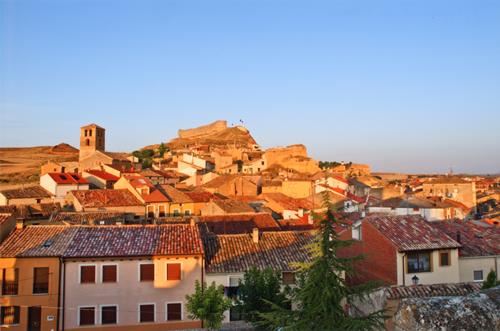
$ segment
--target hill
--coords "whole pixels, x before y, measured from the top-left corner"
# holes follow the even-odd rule
[[[50,160],[59,162],[66,161],[78,161],[78,149],[64,143],[53,146],[42,146],[14,148],[5,147],[0,149],[0,188],[8,185],[37,182],[39,178],[40,166]]]

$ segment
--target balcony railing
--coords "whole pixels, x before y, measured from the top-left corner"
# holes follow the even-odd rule
[[[18,283],[16,282],[4,282],[2,285],[2,295],[17,295],[18,293]]]

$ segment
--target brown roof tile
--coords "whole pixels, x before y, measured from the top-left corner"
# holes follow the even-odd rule
[[[294,268],[290,265],[295,262],[300,262],[309,261],[310,257],[305,246],[311,243],[314,237],[310,232],[303,232],[284,231],[280,232],[265,232],[261,234],[258,243],[254,243],[251,234],[228,235],[204,235],[203,239],[206,257],[206,271],[209,273],[220,273],[243,272],[247,270],[251,267],[256,267],[259,269],[270,268],[283,271],[292,271]]]
[[[442,296],[461,296],[480,291],[482,284],[480,283],[458,283],[454,284],[435,284],[429,285],[407,286],[395,286],[388,289],[389,292],[388,299],[418,298]]]
[[[0,194],[2,194],[8,199],[34,198],[50,198],[51,194],[39,185],[35,186],[4,190],[0,190]]]
[[[250,233],[255,227],[262,231],[276,231],[280,230],[280,226],[269,213],[252,213],[250,214],[227,215],[211,216],[200,216],[198,219],[200,223],[204,224],[207,231],[218,234],[233,234]]]
[[[420,216],[396,216],[372,215],[365,218],[362,222],[368,222],[376,228],[383,235],[391,241],[397,248],[401,252],[406,251],[448,248],[457,248],[461,245],[441,231],[435,228],[426,221]]]
[[[250,213],[254,212],[254,210],[249,204],[242,201],[235,200],[231,199],[222,199],[218,200],[214,200],[213,203],[214,203],[226,213],[231,214],[246,213]]]
[[[71,193],[79,202],[84,208],[108,207],[131,206],[142,206],[143,204],[131,193],[126,189],[111,190],[107,189],[97,189],[95,190],[71,191]]]

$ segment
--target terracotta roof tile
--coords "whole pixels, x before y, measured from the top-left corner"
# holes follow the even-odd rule
[[[167,255],[199,255],[203,254],[203,249],[198,227],[189,225],[179,224],[170,224],[168,225],[152,225],[104,226],[84,226],[78,227],[73,240],[69,246],[65,253],[65,257],[113,257]]]
[[[252,209],[249,204],[241,201],[230,199],[222,199],[218,200],[214,200],[213,203],[214,203],[226,213],[230,214],[245,213],[250,213],[254,212],[254,211],[253,207]]]
[[[7,213],[0,213],[0,226],[9,219],[12,215],[13,214]]]
[[[160,185],[158,188],[168,199],[170,202],[177,203],[188,203],[193,202],[189,195],[188,196],[185,192],[181,191],[170,185]]]
[[[86,179],[75,173],[48,173],[48,174],[54,181],[55,182],[60,185],[69,185],[84,184],[88,184],[88,182]]]
[[[302,262],[311,260],[305,246],[312,243],[314,236],[309,232],[280,231],[282,232],[265,232],[261,234],[258,243],[253,243],[252,234],[226,235],[204,235],[203,239],[206,257],[206,271],[209,273],[220,273],[243,272],[247,270],[251,267],[256,267],[259,269],[270,268],[283,271],[291,271],[295,269],[290,265],[295,262]]]
[[[441,231],[434,227],[420,216],[395,216],[371,215],[362,220],[368,222],[376,228],[383,235],[391,241],[400,252],[406,251],[448,248],[457,248],[461,245]]]
[[[276,231],[280,230],[280,226],[273,218],[270,214],[264,213],[252,213],[250,214],[227,215],[211,216],[200,216],[198,219],[200,223],[204,224],[206,230],[217,234],[233,234],[250,233],[255,227],[263,231]]]
[[[65,222],[73,225],[92,224],[99,224],[100,221],[104,221],[106,224],[111,223],[120,222],[124,222],[125,217],[127,214],[123,212],[114,212],[101,211],[97,212],[59,212],[51,218],[51,222]]]
[[[0,257],[53,257],[62,256],[64,252],[70,243],[75,233],[76,228],[65,226],[54,226],[56,225],[44,226],[39,225],[35,226],[28,226],[23,229],[17,229],[4,241],[0,247]]]
[[[489,225],[485,223],[481,223],[474,221],[466,221],[455,219],[457,220],[441,221],[431,223],[433,227],[445,233],[458,241],[459,239],[462,246],[460,249],[460,256],[466,257],[500,255],[500,230],[497,226]]]
[[[52,196],[49,192],[44,189],[39,185],[37,185],[28,187],[12,189],[2,190],[0,192],[2,194],[8,199],[34,198],[49,198]]]
[[[393,299],[414,298],[432,297],[441,296],[461,296],[480,291],[482,284],[480,283],[458,283],[454,284],[435,284],[429,285],[407,286],[396,286],[388,288],[388,299],[395,300]]]
[[[84,208],[110,207],[127,206],[142,206],[143,204],[131,193],[126,189],[111,190],[105,189],[97,189],[93,190],[71,191],[71,193],[80,203]]]
[[[89,169],[91,170],[84,171],[96,177],[103,179],[107,181],[113,181],[111,182],[118,181],[119,179],[119,177],[106,172],[101,170]]]

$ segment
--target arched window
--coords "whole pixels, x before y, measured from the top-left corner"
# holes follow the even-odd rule
[[[86,146],[90,146],[90,140],[88,139],[86,139]]]

